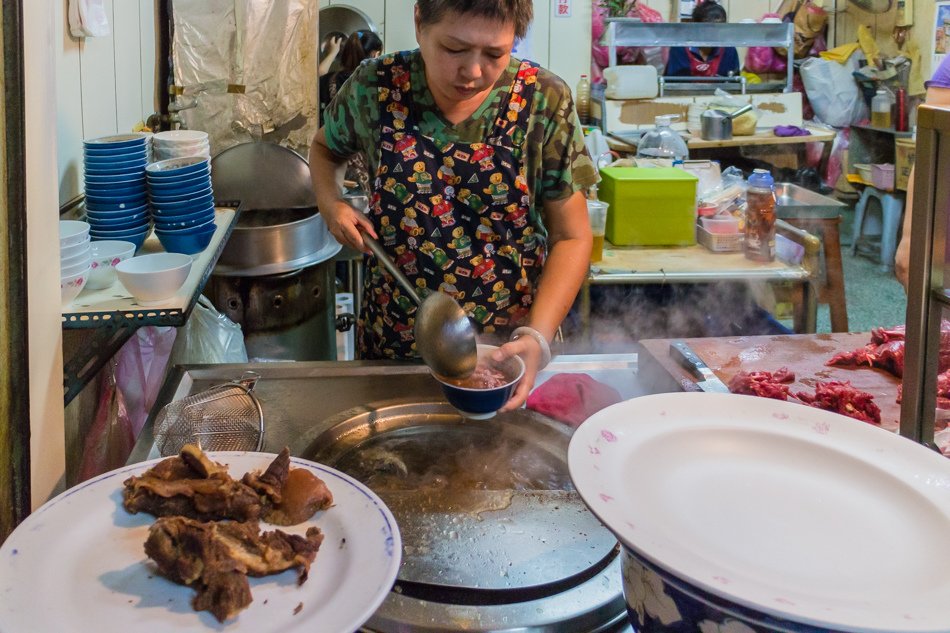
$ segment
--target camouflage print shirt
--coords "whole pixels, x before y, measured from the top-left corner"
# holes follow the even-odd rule
[[[586,150],[579,121],[575,112],[570,89],[561,78],[542,68],[537,76],[537,85],[530,107],[525,159],[529,189],[532,193],[531,222],[544,232],[543,201],[564,199],[577,191],[595,184],[599,178]],[[369,159],[369,172],[375,174],[379,160],[379,103],[376,71],[383,58],[366,60],[342,87],[325,110],[324,129],[329,149],[344,158],[362,150]],[[410,52],[412,97],[415,109],[414,115],[421,132],[441,145],[451,142],[481,143],[492,129],[498,108],[515,78],[521,61],[512,57],[508,67],[499,78],[488,97],[472,116],[454,126],[444,119],[427,87],[422,56],[417,49]]]

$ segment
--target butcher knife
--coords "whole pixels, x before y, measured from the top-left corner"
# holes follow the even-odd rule
[[[696,383],[704,392],[717,393],[730,393],[729,389],[684,341],[678,340],[670,343],[670,355],[677,363],[688,371],[696,379]]]

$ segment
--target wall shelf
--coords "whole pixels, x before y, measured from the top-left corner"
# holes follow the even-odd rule
[[[238,217],[238,211],[230,208],[217,208],[215,218],[216,229],[208,248],[194,256],[194,262],[185,283],[175,296],[155,306],[141,306],[118,280],[109,288],[93,291],[84,291],[69,305],[63,308],[62,321],[64,332],[64,399],[67,406],[132,335],[140,327],[152,325],[177,327],[184,325],[218,260]],[[144,243],[138,254],[163,252],[162,246],[153,233]]]

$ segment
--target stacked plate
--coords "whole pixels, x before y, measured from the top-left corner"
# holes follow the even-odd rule
[[[90,231],[90,225],[82,221],[60,221],[59,232],[61,268],[61,305],[66,306],[76,298],[88,281],[91,270]]]
[[[157,236],[167,252],[193,254],[203,251],[209,244],[215,229],[215,211],[210,172],[210,159],[203,157],[191,157],[170,159],[149,164],[146,168],[148,191]]]
[[[192,130],[174,130],[156,133],[152,138],[153,160],[158,161],[179,158],[196,156],[210,159],[210,145],[207,132]]]
[[[141,247],[150,229],[150,221],[146,188],[145,168],[149,160],[149,135],[140,133],[102,137],[84,142],[85,185],[87,220],[90,226],[91,240],[120,240],[134,243],[137,248]]]

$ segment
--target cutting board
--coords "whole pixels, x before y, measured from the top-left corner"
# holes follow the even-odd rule
[[[836,354],[860,348],[870,342],[870,333],[833,333],[778,336],[720,337],[684,339],[704,362],[726,383],[739,371],[774,371],[785,366],[794,373],[797,380],[791,386],[791,392],[806,390],[812,392],[817,381],[848,381],[856,388],[870,393],[881,410],[882,427],[894,431],[899,427],[900,407],[896,400],[900,379],[885,371],[866,367],[856,368],[826,366],[825,362]],[[642,386],[650,392],[699,391],[692,376],[669,356],[669,346],[672,339],[646,339],[640,341],[641,351],[638,360],[638,378]]]

